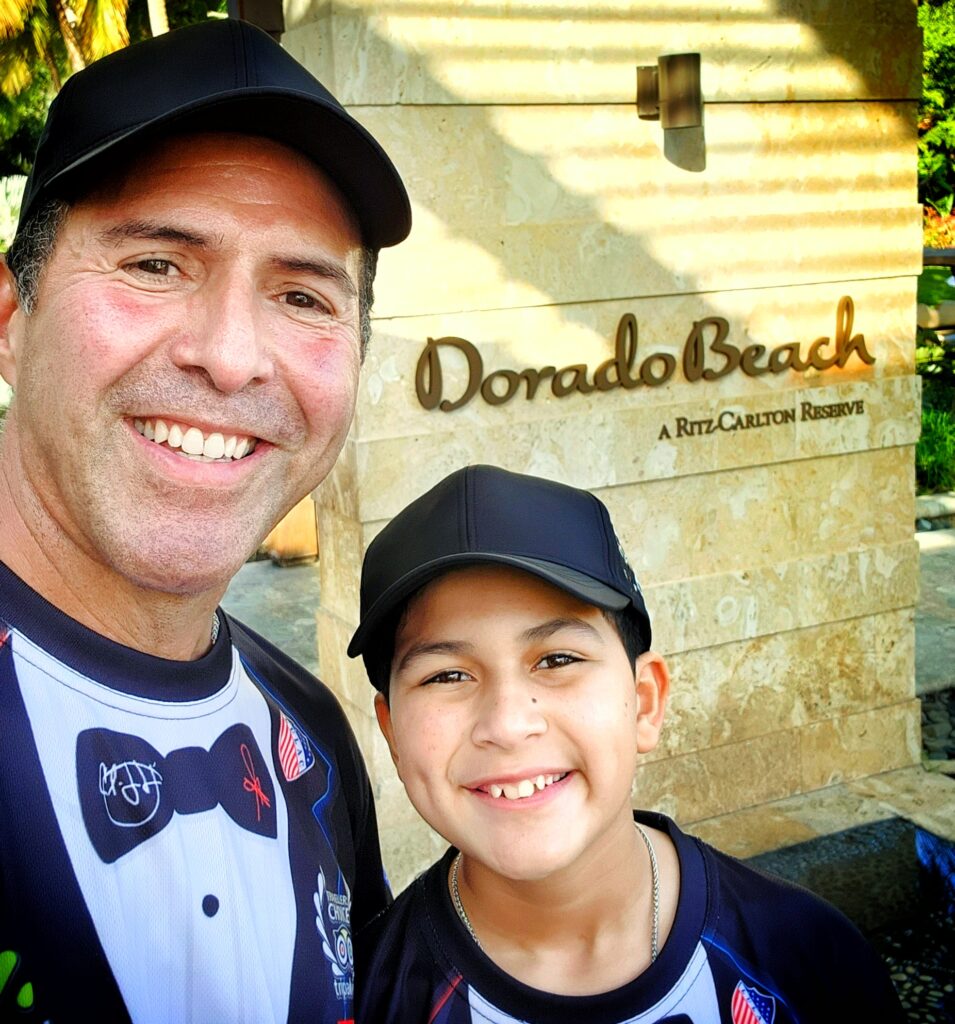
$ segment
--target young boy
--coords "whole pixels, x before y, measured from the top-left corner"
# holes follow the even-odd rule
[[[586,1024],[804,1024],[902,1021],[900,1006],[882,963],[844,916],[808,892],[760,874],[685,834],[663,815],[631,811],[631,783],[637,756],[655,748],[669,690],[666,663],[650,649],[650,622],[639,586],[620,548],[605,506],[589,492],[487,466],[471,466],[448,477],[398,515],[369,546],[361,578],[362,619],[348,652],[362,655],[377,693],[375,712],[413,806],[453,847],[358,936],[358,1024],[505,1024],[511,1022]]]

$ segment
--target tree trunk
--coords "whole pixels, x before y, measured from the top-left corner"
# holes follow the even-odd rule
[[[48,0],[55,14],[56,22],[64,42],[71,71],[75,72],[83,69],[86,65],[73,26],[68,17],[65,0]]]
[[[165,0],[147,0],[148,13],[151,33],[154,37],[169,31],[169,27]]]

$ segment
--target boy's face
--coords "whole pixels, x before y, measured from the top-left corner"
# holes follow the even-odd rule
[[[539,879],[599,855],[600,848],[631,827],[630,790],[637,753],[652,750],[659,736],[668,682],[665,664],[655,653],[644,654],[632,669],[619,636],[600,610],[528,574],[507,568],[473,567],[452,572],[433,583],[412,601],[396,636],[389,705],[380,694],[375,707],[399,774],[417,811],[451,843],[501,875],[515,879]]]

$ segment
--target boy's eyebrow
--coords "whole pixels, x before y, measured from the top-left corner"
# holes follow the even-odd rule
[[[437,641],[435,642],[421,642],[413,644],[404,654],[395,668],[396,673],[402,671],[415,659],[431,654],[452,654],[473,653],[474,645],[461,641]]]
[[[577,617],[558,617],[525,630],[521,635],[521,640],[528,642],[540,642],[548,639],[556,633],[567,630],[583,634],[589,639],[603,643],[603,639],[597,629],[587,622]]]

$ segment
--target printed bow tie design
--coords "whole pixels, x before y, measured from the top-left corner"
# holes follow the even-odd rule
[[[161,831],[175,814],[195,814],[221,806],[236,824],[251,832],[274,839],[277,835],[274,788],[265,763],[250,727],[238,723],[223,732],[208,751],[196,746],[173,750],[164,758],[142,738],[105,729],[90,729],[78,734],[76,752],[77,781],[82,814],[92,844],[103,862],[112,863]]]

